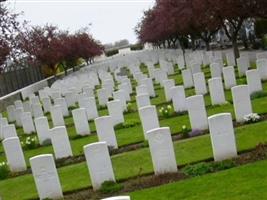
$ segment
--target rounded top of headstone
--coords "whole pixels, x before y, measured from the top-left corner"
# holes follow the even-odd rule
[[[54,158],[52,154],[42,154],[40,155],[39,155],[32,157],[29,159],[31,163],[32,162],[37,162],[41,159],[42,160],[46,160],[44,159],[49,160],[54,160]]]
[[[207,81],[210,82],[212,82],[217,81],[215,82],[220,81],[223,79],[220,77],[213,77],[215,78],[211,78]]]
[[[1,142],[3,143],[7,143],[18,140],[20,139],[17,137],[9,137],[5,139]]]
[[[248,92],[248,85],[237,85],[239,86],[235,86],[231,88],[232,93],[240,90],[247,90]]]
[[[168,127],[160,127],[162,128],[158,128],[152,129],[146,132],[148,138],[149,137],[151,136],[149,135],[162,134],[170,134],[170,128]]]
[[[43,116],[41,117],[35,118],[34,121],[41,121],[46,119],[47,121],[47,117]]]
[[[192,95],[194,96],[187,97],[186,100],[187,102],[191,102],[198,101],[202,99],[203,101],[203,95]]]
[[[103,116],[95,118],[95,122],[99,121],[108,120],[112,120],[112,117],[108,115],[104,116]]]
[[[231,113],[218,113],[220,114],[216,114],[209,117],[208,118],[209,122],[211,120],[216,120],[220,118],[232,118]]]
[[[66,127],[64,126],[57,126],[55,127],[51,129],[50,129],[52,133],[55,131],[62,130],[66,130]]]
[[[142,112],[143,111],[149,110],[153,110],[157,108],[156,107],[155,105],[150,105],[142,107],[138,110]]]
[[[86,111],[86,109],[84,108],[79,108],[72,110],[72,113],[81,112],[82,111]]]
[[[84,146],[83,148],[86,149],[93,149],[101,147],[99,146],[104,146],[102,147],[106,146],[107,148],[107,143],[105,141],[101,141],[101,142],[90,143],[90,144]]]

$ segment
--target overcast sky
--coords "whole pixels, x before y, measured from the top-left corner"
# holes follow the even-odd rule
[[[136,36],[133,29],[142,16],[143,11],[153,6],[154,0],[75,0],[9,0],[9,6],[16,12],[24,12],[23,18],[35,25],[43,25],[47,23],[51,23],[58,26],[63,29],[67,29],[71,31],[77,30],[90,24],[92,24],[90,30],[94,37],[102,42],[103,44],[118,41],[116,40],[127,39],[132,43],[136,42]]]

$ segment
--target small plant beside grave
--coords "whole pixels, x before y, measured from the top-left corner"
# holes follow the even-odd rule
[[[128,104],[127,102],[127,111],[124,113],[133,113],[137,111],[135,110],[133,104],[129,102]]]
[[[159,109],[159,113],[161,117],[167,118],[171,117],[173,113],[173,109],[171,105],[167,105],[169,106],[164,106]]]
[[[22,148],[26,150],[31,149],[36,149],[39,145],[38,146],[38,141],[36,136],[29,136],[27,137],[26,137],[25,141],[23,141],[21,142]]]
[[[259,92],[255,92],[250,95],[251,96],[251,100],[260,98],[265,97],[267,96],[267,92],[263,91],[257,91]]]
[[[209,163],[203,162],[192,165],[189,165],[184,168],[183,169],[182,171],[188,176],[193,176],[191,177],[200,176],[209,173],[220,171],[228,169],[235,167],[236,164],[231,160],[227,160],[225,161],[217,162],[213,162]]]
[[[184,126],[183,124],[181,133],[183,138],[188,138],[189,136],[189,130],[185,124]]]
[[[106,194],[115,193],[123,189],[123,185],[112,181],[106,181],[101,185],[100,192]]]
[[[1,162],[0,165],[0,180],[2,180],[8,177],[10,172],[9,168],[6,162]]]
[[[248,124],[257,122],[261,120],[260,116],[256,113],[250,113],[252,114],[245,115],[244,118],[245,123]]]

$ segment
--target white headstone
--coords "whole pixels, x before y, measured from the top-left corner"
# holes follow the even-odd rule
[[[223,70],[223,74],[225,89],[230,89],[235,86],[237,85],[236,82],[235,71],[233,66],[227,66],[229,67],[224,67]]]
[[[22,123],[21,118],[22,113],[24,112],[22,107],[19,107],[15,109],[15,112],[16,124],[18,127],[22,127]]]
[[[36,129],[39,142],[41,145],[48,140],[50,140],[49,124],[48,123],[47,117],[41,117],[39,118],[35,118],[34,120]]]
[[[118,148],[117,141],[113,125],[113,121],[111,116],[103,116],[95,119],[95,123],[97,134],[99,141],[101,141],[106,142],[108,146],[110,146],[114,148]]]
[[[7,126],[8,125],[8,121],[7,118],[0,118],[0,140],[4,139],[4,137],[3,130],[2,130],[4,126]]]
[[[259,71],[260,76],[262,80],[267,80],[267,58],[263,58],[265,59],[257,59],[256,63],[258,71]]]
[[[218,63],[212,63],[210,66],[211,77],[213,78],[217,77],[221,77],[222,70],[220,64]]]
[[[22,126],[23,128],[24,133],[29,134],[33,133],[35,132],[35,128],[33,122],[32,116],[30,112],[23,112],[21,115]]]
[[[94,97],[85,98],[87,97],[82,97],[80,98],[79,99],[79,107],[81,108],[85,108],[86,110],[86,112],[88,120],[93,120],[98,117],[98,113],[95,99]]]
[[[172,79],[167,79],[169,80],[165,80],[163,81],[165,96],[165,98],[167,102],[171,101],[171,88],[175,86],[175,81]]]
[[[160,127],[157,113],[156,106],[146,106],[139,109],[139,116],[142,124],[145,140],[147,137],[147,132],[153,129],[159,128]]]
[[[99,89],[97,90],[98,102],[100,106],[106,106],[109,97],[107,93],[107,89],[103,88],[101,89]]]
[[[154,171],[156,175],[160,174],[169,173],[173,173],[177,172],[177,165],[174,150],[173,144],[171,136],[170,129],[168,128],[157,128],[147,132],[147,136],[149,145],[150,152],[151,154]]]
[[[2,129],[3,138],[6,139],[12,137],[17,137],[17,134],[16,129],[14,124],[10,124],[10,125],[3,126]]]
[[[249,89],[249,93],[252,94],[256,92],[262,91],[263,90],[260,76],[258,72],[258,70],[254,69],[252,70],[250,70],[246,71],[246,75],[247,83]]]
[[[190,69],[184,69],[186,70],[182,70],[182,72],[183,84],[185,89],[192,88],[194,85],[193,81],[193,77]]]
[[[149,94],[148,89],[146,85],[140,85],[136,87],[136,95]]]
[[[207,89],[204,73],[202,72],[200,73],[193,74],[194,85],[196,94],[199,95],[205,95],[207,93]]]
[[[249,58],[245,56],[238,58],[237,61],[238,71],[239,77],[240,77],[244,76],[246,72],[249,68],[250,67]]]
[[[15,110],[15,106],[14,105],[10,105],[8,106],[7,107],[8,121],[10,122],[14,122],[16,119]]]
[[[150,98],[148,94],[140,94],[142,95],[137,95],[136,98],[137,107],[139,108],[151,105],[150,100]]]
[[[32,104],[33,117],[36,118],[43,117],[44,116],[41,104]]]
[[[234,109],[235,113],[236,121],[239,122],[244,122],[244,116],[252,113],[252,107],[249,92],[248,86],[246,85],[238,85],[240,86],[236,86],[231,89],[232,93]]]
[[[124,92],[123,90],[120,90],[113,92],[113,96],[114,100],[120,100],[121,104],[123,108],[123,110],[127,110],[127,105]]]
[[[114,181],[115,183],[115,178],[110,157],[107,144],[106,142],[97,142],[99,143],[94,143],[84,146],[84,152],[86,159],[92,184],[94,190],[98,190],[105,181]]]
[[[226,52],[227,65],[230,66],[235,66],[236,65],[234,53],[232,52],[228,52],[227,54]]]
[[[52,144],[56,159],[65,158],[73,155],[67,131],[65,126],[60,126],[50,129],[50,133],[51,139]]]
[[[229,113],[220,113],[222,114],[218,114],[208,117],[209,127],[211,140],[213,152],[213,154],[215,161],[219,161],[227,159],[230,159],[237,156],[237,151],[234,132],[233,124],[231,114]]]
[[[187,111],[186,103],[186,99],[184,87],[182,86],[175,86],[170,89],[171,97],[174,109],[174,111],[179,113],[180,112],[181,112]]]
[[[52,105],[51,101],[49,97],[46,97],[41,99],[43,106],[45,114],[46,113],[51,112],[51,109]]]
[[[203,72],[201,70],[201,65],[198,63],[193,63],[190,68],[191,68],[192,74],[199,73]]]
[[[224,91],[222,80],[221,78],[217,77],[218,78],[213,78],[208,80],[208,82],[210,94],[212,105],[220,105],[226,103]]]
[[[10,168],[11,172],[17,172],[24,171],[27,169],[26,164],[21,146],[20,141],[18,137],[11,137],[4,139],[2,143],[3,145],[9,168]]]
[[[23,104],[21,100],[16,100],[14,103],[16,108],[23,108]]]
[[[145,85],[147,88],[148,94],[149,92],[150,97],[155,97],[155,93],[153,83],[152,78],[146,78],[144,79],[143,79],[140,81],[141,85]]]
[[[193,96],[186,98],[186,102],[190,121],[192,130],[204,130],[208,129],[207,113],[206,111],[204,99],[202,95],[197,95]]]
[[[30,101],[26,101],[24,102],[23,103],[23,108],[24,112],[32,112],[31,105]]]
[[[90,133],[90,129],[86,112],[86,109],[84,108],[80,108],[78,109],[72,110],[72,114],[75,127],[77,135],[89,135]]]
[[[109,101],[107,104],[108,112],[110,117],[111,115],[113,123],[114,126],[118,124],[124,123],[123,108],[121,103],[120,100],[112,100],[114,101]]]
[[[32,172],[36,186],[38,193],[40,199],[61,199],[63,198],[63,194],[60,182],[55,164],[54,160],[53,155],[49,154],[43,154],[45,155],[41,155],[30,158],[30,163]]]
[[[59,126],[65,126],[65,123],[63,115],[61,106],[59,105],[54,105],[56,106],[52,106],[51,109],[51,116],[54,127]]]
[[[54,105],[60,105],[62,109],[62,113],[64,117],[70,116],[69,115],[69,113],[67,104],[65,98],[58,98],[54,100]]]

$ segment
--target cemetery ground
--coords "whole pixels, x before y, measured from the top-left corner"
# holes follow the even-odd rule
[[[259,198],[267,194],[263,187],[267,184],[264,180],[267,175],[265,168],[267,164],[265,154],[267,148],[263,148],[260,158],[252,158],[247,160],[247,162],[237,162],[237,165],[229,166],[221,167],[220,172],[206,175],[209,171],[208,170],[199,177],[188,176],[184,170],[187,166],[194,166],[200,163],[210,163],[213,157],[210,138],[206,131],[193,137],[187,136],[190,131],[190,124],[187,112],[178,114],[171,111],[168,116],[163,115],[158,111],[162,107],[173,104],[165,101],[164,91],[159,85],[155,85],[156,97],[151,99],[151,104],[156,105],[160,121],[160,127],[170,127],[174,143],[175,154],[179,171],[177,176],[172,183],[144,190],[141,188],[133,187],[133,191],[127,191],[122,188],[114,193],[107,194],[99,192],[87,191],[91,185],[88,171],[83,154],[83,145],[99,141],[95,133],[96,129],[94,123],[90,122],[91,135],[83,137],[77,136],[73,122],[71,117],[65,118],[65,122],[74,156],[74,157],[58,160],[56,162],[60,180],[66,199],[71,198],[79,197],[83,198],[84,192],[87,199],[116,194],[134,192],[129,195],[134,199],[165,199],[170,196],[168,199],[221,199],[225,198],[230,199],[242,199],[244,194],[246,199]],[[116,136],[119,146],[119,150],[111,150],[111,158],[115,176],[118,183],[124,185],[133,181],[137,182],[153,174],[153,169],[148,144],[144,140],[143,130],[140,122],[134,95],[131,95],[131,105],[128,105],[130,111],[124,114],[125,119],[125,123],[115,127]],[[267,83],[263,82],[264,91],[252,97],[253,112],[260,114],[262,120],[256,123],[250,124],[241,124],[234,122],[237,146],[240,155],[255,151],[255,148],[261,143],[267,143]],[[24,149],[24,153],[28,168],[26,172],[15,174],[10,174],[8,178],[0,181],[0,193],[3,199],[33,199],[38,197],[33,178],[30,172],[28,159],[36,155],[53,153],[53,149],[51,145],[43,146],[36,145],[34,149]],[[226,89],[225,93],[227,104],[212,107],[209,95],[205,95],[205,103],[208,115],[209,116],[219,113],[231,113],[234,120],[234,114],[231,91]],[[181,73],[176,67],[176,74],[168,76],[178,85],[183,83]],[[21,141],[25,141],[26,137],[21,128],[16,128]],[[2,145],[0,145],[0,161],[6,161]],[[206,80],[211,77],[208,67],[204,69]],[[186,89],[186,96],[194,95],[194,89]],[[107,115],[107,109],[101,108],[99,114],[102,116]],[[244,77],[237,80],[238,84],[246,84],[246,80]],[[147,184],[147,187],[157,186],[152,181]],[[143,73],[147,73],[147,68],[143,65],[141,68]],[[48,114],[49,123],[52,127],[51,117]],[[228,192],[234,195],[231,198],[227,196]],[[132,81],[133,86],[137,84],[132,79]],[[162,183],[168,183],[168,179]],[[225,184],[230,186],[225,188]]]

